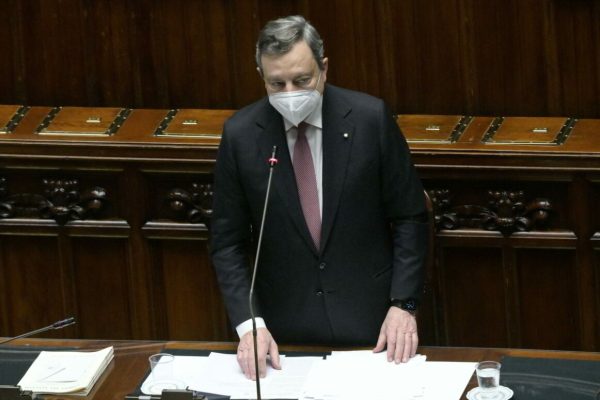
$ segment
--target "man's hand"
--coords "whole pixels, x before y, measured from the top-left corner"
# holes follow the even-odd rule
[[[380,352],[387,346],[387,357],[388,361],[394,361],[397,363],[406,362],[416,354],[418,343],[417,325],[415,316],[397,307],[391,306],[382,325],[376,347],[373,350],[373,352]]]
[[[281,369],[278,347],[275,341],[272,337],[269,331],[265,328],[257,328],[257,335],[258,361],[260,376],[263,379],[266,375],[266,366],[267,354],[270,354],[272,367],[276,369]],[[249,379],[256,380],[256,374],[254,358],[254,348],[252,331],[249,331],[241,337],[237,352],[237,360],[245,376]]]

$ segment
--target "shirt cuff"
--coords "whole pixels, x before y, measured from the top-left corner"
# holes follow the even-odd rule
[[[252,321],[253,320],[249,319],[242,323],[237,326],[236,329],[238,335],[241,340],[242,335],[243,336],[247,333],[251,331],[252,331]],[[259,317],[255,317],[257,330],[259,328],[266,328],[266,325],[263,318]]]

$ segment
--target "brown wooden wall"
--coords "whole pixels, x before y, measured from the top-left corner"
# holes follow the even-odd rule
[[[331,83],[367,92],[386,99],[396,113],[487,115],[557,115],[600,118],[600,2],[596,0],[273,0],[6,0],[1,6],[3,22],[0,26],[0,104],[111,106],[166,108],[239,108],[264,94],[253,61],[254,42],[258,31],[265,22],[278,16],[301,13],[314,23],[323,36],[331,67],[328,76]]]

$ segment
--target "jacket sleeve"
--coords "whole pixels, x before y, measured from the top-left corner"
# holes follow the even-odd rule
[[[405,139],[390,112],[384,104],[381,120],[381,155],[382,197],[388,218],[391,225],[393,241],[393,272],[390,298],[403,299],[412,298],[420,301],[422,295],[425,270],[425,260],[428,244],[428,231],[427,214],[423,187],[410,157],[410,151]]]
[[[235,146],[227,130],[226,123],[219,149],[214,174],[214,185],[213,212],[211,222],[211,255],[213,264],[231,323],[234,327],[250,318],[248,299],[250,286],[249,265],[249,250],[251,243],[251,224],[248,204],[240,178],[239,169],[235,155]]]

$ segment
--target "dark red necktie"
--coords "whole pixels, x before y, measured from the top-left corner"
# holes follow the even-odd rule
[[[305,133],[308,124],[301,122],[297,129],[298,135],[294,148],[293,159],[293,163],[297,186],[301,205],[308,228],[317,249],[320,249],[321,220],[316,176],[311,151]]]

